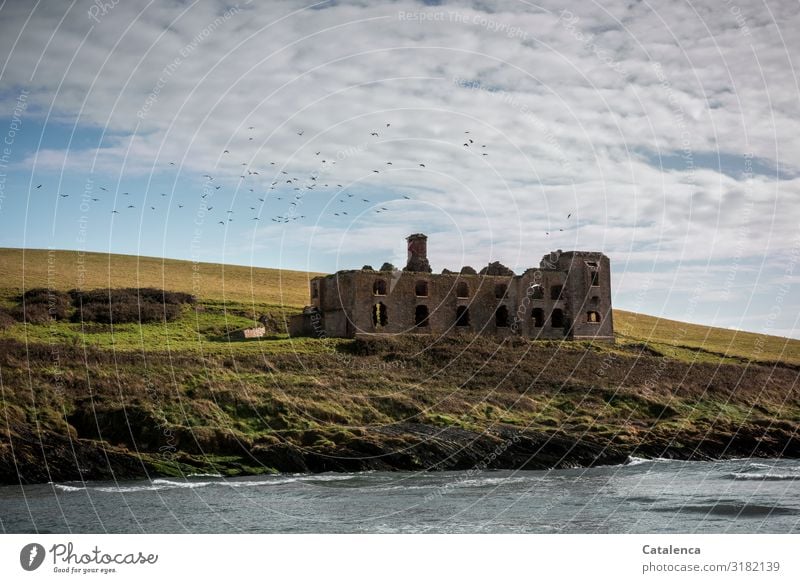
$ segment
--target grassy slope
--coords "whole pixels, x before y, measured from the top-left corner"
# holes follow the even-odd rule
[[[14,335],[33,341],[50,341],[54,334],[61,340],[127,349],[140,349],[169,343],[172,348],[191,348],[200,338],[210,342],[209,349],[219,348],[217,341],[226,341],[225,333],[251,324],[254,316],[268,312],[296,311],[308,302],[308,281],[315,273],[235,266],[134,256],[86,253],[81,256],[71,251],[24,250],[14,249],[0,249],[0,302],[7,304],[24,288],[45,287],[66,290],[80,286],[84,289],[115,287],[156,287],[193,293],[201,299],[205,311],[188,314],[178,322],[167,325],[124,325],[115,327],[113,335],[100,332],[84,335],[78,325],[57,324],[53,327],[29,327],[25,334],[19,326]],[[691,361],[708,360],[720,356],[764,362],[783,362],[800,365],[800,341],[778,337],[684,323],[615,309],[616,334],[620,344],[645,344],[664,354]],[[236,350],[249,350],[247,342],[236,346]]]
[[[206,263],[125,255],[63,251],[0,249],[0,287],[6,296],[9,292],[19,293],[24,283],[24,288],[45,287],[66,290],[78,287],[85,289],[131,287],[152,287],[192,293],[205,301],[227,301],[244,304],[302,307],[308,301],[308,280],[317,274],[301,272]]]
[[[799,341],[685,324],[621,311],[615,313],[619,343],[607,344],[510,341],[500,346],[491,338],[476,338],[465,352],[463,340],[450,338],[429,345],[429,338],[408,338],[367,347],[345,340],[288,339],[281,333],[266,341],[230,342],[225,332],[248,325],[256,314],[294,312],[306,302],[308,273],[200,264],[199,289],[192,285],[192,262],[86,253],[84,288],[107,287],[110,279],[112,287],[151,286],[197,293],[201,299],[199,311],[189,310],[175,323],[81,328],[80,324],[17,325],[0,332],[0,434],[9,435],[24,466],[41,469],[40,448],[28,446],[47,439],[47,458],[61,456],[68,467],[72,455],[79,455],[83,465],[92,465],[91,444],[104,444],[104,456],[111,455],[116,468],[124,466],[131,450],[143,451],[150,471],[177,471],[157,455],[160,446],[177,444],[182,464],[231,473],[265,471],[277,458],[271,448],[285,443],[333,457],[349,446],[359,455],[374,448],[403,449],[408,439],[380,436],[381,429],[403,421],[483,433],[503,425],[632,448],[657,456],[666,443],[678,448],[719,435],[751,436],[765,428],[782,431],[781,438],[769,437],[770,455],[781,451],[781,440],[794,433],[800,420],[797,374],[800,352]],[[22,287],[22,251],[0,249],[0,295],[0,301],[9,304]],[[49,285],[65,290],[77,286],[76,253],[57,251]],[[48,285],[48,257],[46,251],[25,251],[25,288]],[[62,436],[79,437],[88,450],[81,454],[58,440]],[[11,473],[9,451],[0,439],[0,473]],[[744,446],[731,454],[745,455],[753,449]]]

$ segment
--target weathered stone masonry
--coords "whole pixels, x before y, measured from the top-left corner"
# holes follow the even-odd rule
[[[310,286],[311,305],[290,320],[289,333],[293,336],[334,337],[354,337],[358,334],[394,334],[413,333],[442,334],[475,333],[501,336],[518,335],[534,339],[592,339],[613,341],[609,258],[600,252],[556,251],[544,256],[538,268],[530,268],[520,275],[492,275],[491,268],[483,275],[447,273],[433,275],[427,257],[427,236],[420,234],[408,236],[408,263],[403,271],[350,270],[312,279]]]

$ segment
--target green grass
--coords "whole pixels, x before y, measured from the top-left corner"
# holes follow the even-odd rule
[[[686,359],[689,355],[701,361],[707,361],[722,357],[732,358],[760,362],[781,362],[800,365],[800,341],[782,337],[732,330],[682,322],[619,310],[614,310],[615,335],[621,344],[632,343],[645,343],[652,349],[665,355],[680,359]]]
[[[34,287],[49,287],[59,290],[137,287],[151,287],[191,293],[205,301],[218,300],[246,305],[273,305],[300,308],[308,302],[308,282],[315,273],[249,267],[125,255],[56,250],[14,249],[0,248],[0,294],[6,297]]]
[[[36,326],[13,325],[0,333],[0,337],[34,342],[84,345],[121,350],[166,350],[239,353],[261,352],[266,353],[332,351],[338,342],[309,339],[288,339],[283,328],[263,341],[234,341],[230,333],[252,325],[257,316],[271,313],[279,322],[308,303],[308,282],[316,273],[257,268],[123,255],[63,251],[0,249],[0,306],[9,307],[24,289],[51,287],[58,290],[133,287],[154,287],[195,294],[199,300],[197,309],[185,308],[181,319],[165,324],[90,326],[63,322]],[[614,310],[617,345],[613,347],[579,342],[581,350],[593,346],[595,350],[630,354],[644,347],[650,352],[683,362],[708,363],[754,361],[800,364],[800,341],[779,337],[697,325],[618,310]],[[545,342],[540,345],[557,346],[558,342]]]

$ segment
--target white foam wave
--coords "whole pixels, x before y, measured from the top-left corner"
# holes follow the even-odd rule
[[[762,473],[734,473],[729,475],[729,477],[735,480],[751,480],[772,481],[795,480],[800,480],[800,474],[784,474]]]
[[[663,463],[679,461],[674,459],[664,458],[656,457],[658,458],[644,458],[633,456],[629,456],[627,461],[622,465],[631,466],[640,465],[646,463]]]
[[[91,487],[62,484],[51,484],[56,488],[65,492],[73,492],[86,490],[107,493],[129,493],[155,491],[175,489],[195,489],[216,486],[234,488],[248,488],[266,486],[274,486],[298,482],[296,483],[311,484],[354,479],[358,475],[318,475],[298,474],[296,475],[281,475],[259,480],[229,480],[223,479],[211,481],[193,480],[181,480],[158,478],[144,484],[120,486],[95,486]],[[217,474],[197,474],[191,478],[206,477],[223,478]]]
[[[82,491],[88,489],[85,487],[73,486],[65,484],[51,483],[52,486],[63,491],[68,492]]]

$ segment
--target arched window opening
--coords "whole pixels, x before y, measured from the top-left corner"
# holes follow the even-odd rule
[[[495,287],[495,298],[500,299],[504,298],[507,292],[507,286],[508,285],[500,283],[502,284],[496,284]]]
[[[373,295],[380,296],[385,296],[387,287],[386,285],[386,281],[382,279],[379,279],[374,281],[373,288]]]
[[[537,300],[544,299],[544,290],[541,285],[535,284],[530,286],[530,293],[532,299]]]
[[[459,298],[469,298],[469,291],[468,286],[466,282],[459,282],[456,287],[456,296]]]
[[[600,316],[599,312],[595,311],[588,311],[587,314],[587,321],[590,323],[600,323]]]
[[[562,309],[554,309],[551,315],[551,326],[554,328],[564,328],[564,315]]]
[[[417,281],[415,285],[415,295],[418,297],[428,297],[428,281]]]
[[[541,308],[534,308],[532,311],[531,316],[533,323],[534,327],[543,327],[545,319],[544,310]]]
[[[550,287],[550,294],[551,300],[558,300],[561,298],[562,290],[562,285],[555,285]]]

